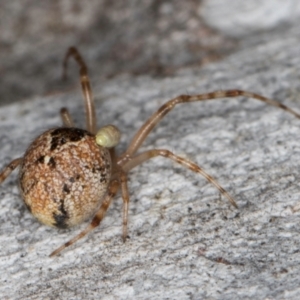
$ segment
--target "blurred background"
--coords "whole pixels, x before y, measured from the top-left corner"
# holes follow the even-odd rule
[[[280,34],[284,37],[286,32],[299,25],[300,1],[294,0],[254,0],[250,1],[238,0],[173,0],[135,0],[121,1],[99,0],[48,0],[40,1],[34,0],[10,1],[0,0],[0,72],[1,76],[0,93],[0,105],[38,95],[45,95],[63,91],[70,88],[70,83],[61,82],[61,62],[68,47],[73,45],[79,48],[86,60],[92,80],[103,83],[108,79],[124,74],[128,76],[172,76],[179,68],[192,67],[200,68],[205,64],[221,59],[243,47],[247,47],[250,43],[262,43],[267,34]],[[70,67],[70,79],[78,78],[78,69]],[[255,42],[252,36],[256,36]]]

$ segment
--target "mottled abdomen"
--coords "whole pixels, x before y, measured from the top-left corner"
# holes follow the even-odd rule
[[[29,147],[24,156],[19,175],[21,193],[28,208],[35,217],[41,222],[47,225],[62,228],[66,228],[80,223],[95,214],[107,189],[110,180],[111,172],[111,160],[109,152],[106,148],[99,147],[95,141],[95,137],[87,131],[75,128],[55,128],[47,131],[38,137]]]

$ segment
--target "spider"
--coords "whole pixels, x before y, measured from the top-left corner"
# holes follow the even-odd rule
[[[60,112],[64,126],[48,130],[36,138],[28,148],[23,157],[17,158],[8,164],[0,174],[0,184],[4,181],[15,168],[19,166],[19,185],[21,194],[28,209],[39,221],[47,225],[59,228],[68,228],[81,223],[92,217],[92,221],[86,228],[73,238],[51,253],[50,256],[54,256],[86,235],[99,225],[117,192],[121,190],[123,201],[123,242],[127,237],[129,195],[127,183],[128,172],[137,166],[150,159],[159,156],[167,158],[201,175],[217,189],[234,207],[238,208],[236,202],[229,194],[215,179],[196,164],[165,149],[151,149],[136,155],[138,150],[148,135],[164,116],[170,112],[177,104],[216,99],[221,98],[233,98],[241,96],[253,98],[282,109],[300,118],[300,114],[276,101],[257,94],[241,90],[228,90],[218,91],[197,95],[182,95],[170,100],[160,107],[141,127],[134,136],[126,151],[118,156],[115,149],[120,139],[120,132],[118,128],[112,125],[105,126],[98,131],[96,129],[96,117],[93,96],[89,80],[87,67],[81,55],[75,47],[69,47],[63,62],[63,75],[66,76],[68,60],[71,56],[79,64],[81,85],[84,98],[87,130],[81,129],[75,127],[71,116],[66,108],[62,108]]]

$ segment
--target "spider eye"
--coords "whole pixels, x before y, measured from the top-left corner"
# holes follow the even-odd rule
[[[107,148],[111,148],[116,146],[119,143],[121,134],[120,133],[119,129],[116,126],[112,125],[108,125],[103,127],[97,132],[96,137],[96,143],[100,146]]]

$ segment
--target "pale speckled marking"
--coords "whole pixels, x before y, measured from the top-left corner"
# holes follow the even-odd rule
[[[107,149],[100,147],[96,144],[94,135],[84,130],[75,128],[55,128],[47,131],[37,138],[30,146],[25,154],[20,170],[20,187],[25,203],[33,215],[43,223],[52,226],[63,228],[69,227],[80,223],[92,216],[100,205],[102,197],[105,195],[110,179],[111,173],[111,162],[109,153]]]

